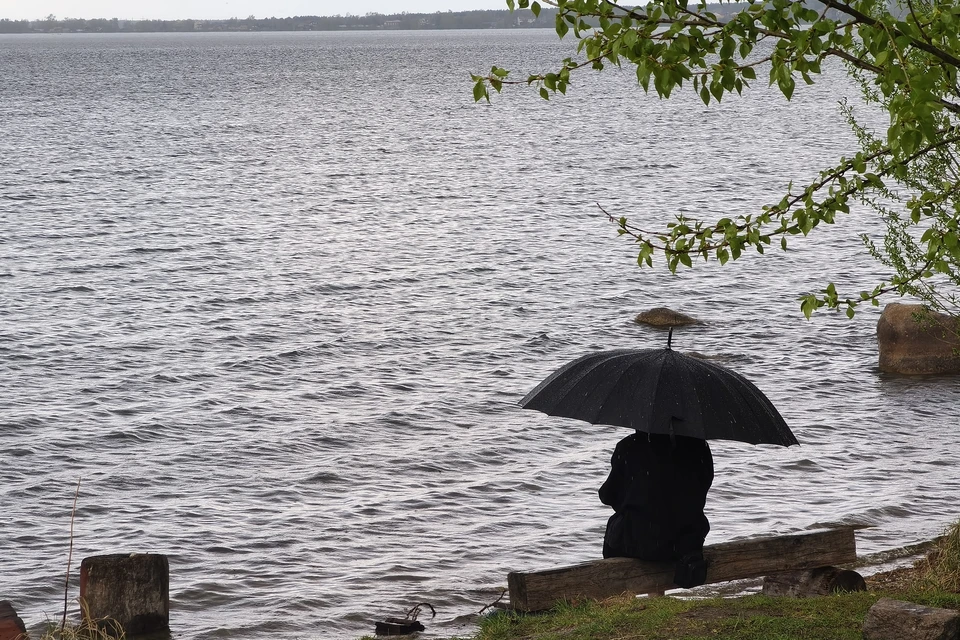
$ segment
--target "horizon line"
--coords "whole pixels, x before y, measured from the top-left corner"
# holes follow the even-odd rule
[[[194,17],[162,18],[126,18],[115,16],[108,17],[102,16],[90,17],[76,16],[54,17],[52,21],[59,22],[71,20],[94,20],[153,21],[166,21],[170,22],[190,20],[197,21],[223,21],[236,20],[240,21],[257,20],[282,20],[298,18],[344,18],[348,17],[357,18],[378,15],[383,16],[406,15],[430,15],[450,13],[497,12],[530,12],[529,8],[509,10],[505,5],[503,9],[492,9],[488,8],[424,11],[412,11],[406,10],[390,12],[370,11],[363,14],[353,14],[349,13],[328,15],[312,14],[303,14],[283,16],[257,16],[249,15],[245,17],[235,16],[213,18],[209,17],[200,18]],[[48,21],[50,15],[33,18],[12,18],[0,16],[0,20],[38,22]],[[556,8],[550,7],[543,7],[544,12]]]

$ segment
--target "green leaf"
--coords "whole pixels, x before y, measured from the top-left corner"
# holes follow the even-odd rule
[[[795,86],[795,82],[792,77],[788,75],[783,78],[778,80],[778,86],[783,94],[787,100],[791,100],[794,90]]]
[[[473,92],[473,96],[476,103],[485,97],[489,103],[489,96],[487,92],[486,87],[482,79],[474,85]]]
[[[551,98],[547,89],[543,87],[541,87],[539,91],[539,94],[541,98],[545,100],[549,100]]]
[[[723,94],[723,88],[721,84],[717,82],[712,82],[710,86],[710,92],[717,101],[721,101]]]
[[[539,15],[541,11],[541,6],[538,2],[534,1],[531,5],[531,11],[534,15],[535,17],[539,17]]]

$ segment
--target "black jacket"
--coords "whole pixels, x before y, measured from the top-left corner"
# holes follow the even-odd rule
[[[614,508],[615,513],[608,521],[604,542],[603,557],[631,557],[654,561],[676,561],[691,553],[699,553],[710,527],[703,512],[707,493],[712,483],[714,474],[712,457],[707,441],[686,437],[635,433],[619,442],[612,457],[610,475],[599,490],[600,501]]]

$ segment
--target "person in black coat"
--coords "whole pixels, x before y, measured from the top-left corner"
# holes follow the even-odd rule
[[[704,583],[706,567],[702,554],[703,542],[710,528],[704,512],[706,496],[714,477],[712,456],[707,441],[695,438],[637,432],[619,441],[612,458],[610,475],[599,490],[600,501],[616,510],[607,523],[603,547],[603,557],[628,557],[659,562],[675,562],[677,570],[674,581],[678,586],[689,587]]]

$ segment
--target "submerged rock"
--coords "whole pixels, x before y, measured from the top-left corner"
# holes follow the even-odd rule
[[[640,313],[636,316],[635,321],[640,324],[646,324],[659,327],[678,326],[696,324],[701,324],[700,320],[665,307],[658,307]]]

